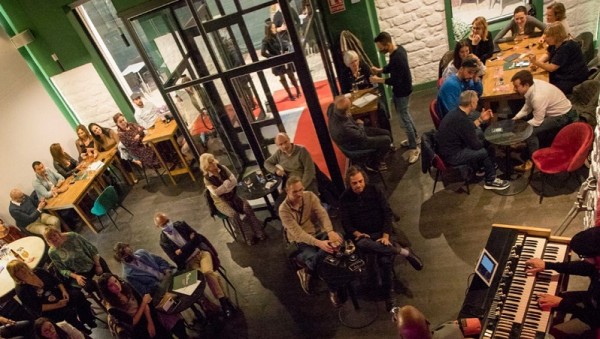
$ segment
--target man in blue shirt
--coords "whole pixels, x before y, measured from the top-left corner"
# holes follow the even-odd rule
[[[439,90],[437,98],[437,107],[440,119],[459,106],[459,98],[462,92],[469,90],[474,90],[480,97],[483,91],[483,86],[478,76],[477,77],[478,68],[477,59],[467,57],[463,60],[457,74],[452,75],[445,80]],[[472,119],[476,119],[479,115],[478,114],[470,117]]]

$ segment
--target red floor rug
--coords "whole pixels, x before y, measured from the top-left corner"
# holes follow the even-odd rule
[[[273,93],[273,98],[279,112],[300,107],[305,107],[299,119],[295,137],[293,141],[294,143],[305,146],[320,169],[329,176],[329,172],[317,137],[314,125],[306,104],[305,97],[303,96],[293,101],[289,99],[286,90],[282,89]],[[317,91],[317,95],[320,101],[321,109],[327,122],[326,114],[328,106],[333,102],[333,96],[329,87],[327,80],[322,80],[314,84]],[[206,118],[204,123],[199,115],[190,130],[192,135],[196,135],[206,131],[213,126]],[[340,170],[343,174],[345,167],[346,159],[342,152],[334,145],[334,149]],[[226,105],[229,117],[233,119],[235,115],[231,105]],[[254,113],[257,118],[260,113],[258,108]]]

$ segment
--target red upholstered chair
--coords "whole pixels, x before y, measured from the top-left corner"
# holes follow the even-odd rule
[[[441,120],[437,110],[437,99],[434,99],[430,104],[429,109],[430,115],[433,123],[436,129],[437,130],[440,124]]]
[[[531,175],[536,167],[542,174],[542,184],[539,203],[541,204],[544,194],[545,175],[550,175],[567,172],[569,175],[580,168],[584,163],[591,149],[594,135],[592,127],[589,124],[581,122],[575,122],[561,129],[554,139],[550,147],[537,150],[532,155],[532,159],[534,164]]]

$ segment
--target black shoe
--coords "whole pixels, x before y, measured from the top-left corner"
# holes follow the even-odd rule
[[[406,259],[411,265],[415,270],[419,271],[423,269],[423,263],[421,259],[416,255],[412,249],[408,248],[409,254],[405,257]]]
[[[94,329],[92,328],[97,328],[97,324],[96,324],[95,320],[91,320],[88,322],[86,322],[86,324],[89,328]]]
[[[235,312],[235,308],[231,303],[231,302],[225,297],[219,299],[221,306],[223,312],[226,318],[231,318],[234,316]]]

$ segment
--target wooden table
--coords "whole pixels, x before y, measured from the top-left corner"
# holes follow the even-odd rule
[[[371,126],[375,127],[379,127],[377,114],[378,110],[378,98],[361,107],[355,106],[354,104],[350,107],[349,111],[353,118],[356,119],[367,117],[371,120]],[[375,95],[379,97],[379,91],[375,88],[367,88],[369,89],[358,90],[356,93],[350,94],[350,100],[353,102],[367,94],[371,94]]]
[[[524,60],[528,61],[526,54],[535,54],[538,58],[547,52],[545,48],[540,48],[539,38],[528,38],[517,43],[511,42],[498,44],[502,52],[497,53],[486,62],[486,72],[483,77],[483,94],[480,98],[484,101],[484,105],[489,108],[489,102],[495,102],[521,98],[514,90],[513,85],[510,80],[518,71],[527,69],[531,71],[530,67],[516,67],[509,69],[505,69],[506,58],[516,53],[524,56],[513,60],[513,64]],[[534,78],[546,81],[550,80],[548,72],[538,67],[537,71],[532,71]]]
[[[79,205],[83,197],[93,188],[99,196],[102,191],[102,188],[107,185],[101,177],[105,170],[113,161],[116,157],[117,148],[111,150],[99,153],[97,158],[93,160],[85,160],[90,164],[95,161],[100,161],[104,163],[102,167],[94,171],[86,170],[82,170],[78,178],[72,176],[66,179],[70,186],[68,190],[59,194],[58,196],[48,199],[48,203],[45,208],[52,214],[60,218],[60,216],[56,211],[73,208],[84,222],[94,233],[98,232],[93,223],[88,218],[88,214],[82,210]]]
[[[46,244],[43,239],[37,236],[28,236],[14,241],[3,246],[3,249],[12,249],[20,255],[24,257],[28,266],[33,269],[37,267],[41,262],[46,252]],[[15,258],[7,251],[10,254],[4,254],[0,260],[0,264],[3,268],[0,274],[0,297],[2,299],[13,291],[15,287],[14,281],[10,276],[6,268],[6,264]],[[29,255],[25,259],[25,252]]]
[[[146,131],[146,135],[143,140],[143,144],[149,144],[157,156],[163,168],[165,169],[174,185],[178,185],[177,184],[172,176],[177,175],[188,173],[194,182],[196,180],[185,159],[181,151],[177,142],[176,134],[178,127],[174,119],[169,122],[164,122],[159,118],[151,128]],[[178,156],[181,164],[181,166],[170,170],[157,148],[157,144],[164,141],[170,141]]]

